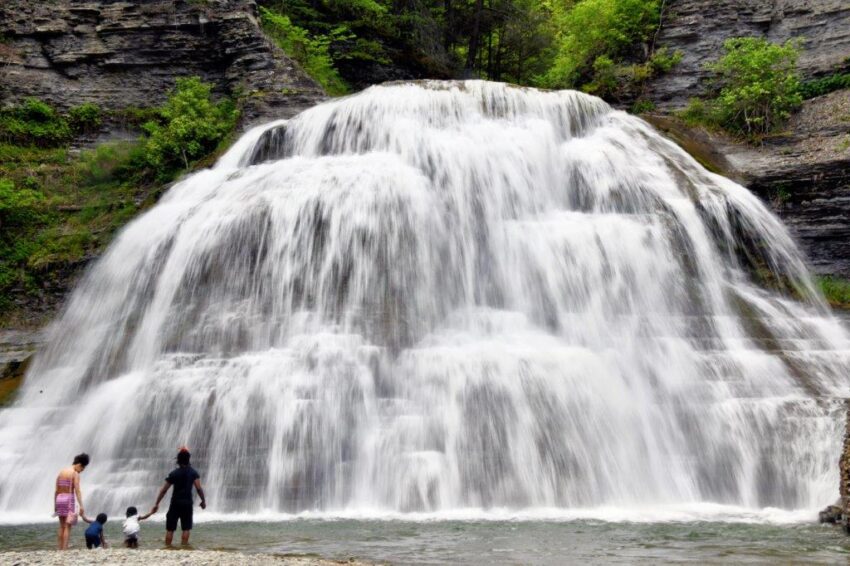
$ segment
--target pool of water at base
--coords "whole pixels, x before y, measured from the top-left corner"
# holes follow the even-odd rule
[[[834,526],[810,524],[781,525],[701,522],[674,523],[619,523],[585,520],[562,522],[530,521],[436,521],[414,522],[391,520],[305,520],[278,522],[208,522],[197,525],[192,535],[192,547],[198,549],[269,553],[283,555],[308,555],[340,560],[352,558],[390,564],[650,564],[655,563],[734,564],[850,564],[850,539]],[[0,550],[33,550],[54,548],[55,530],[54,524],[0,525]],[[159,548],[162,543],[163,523],[143,523],[142,548]],[[121,544],[121,517],[106,523],[107,540]],[[83,527],[79,525],[74,529],[72,547],[83,547]]]

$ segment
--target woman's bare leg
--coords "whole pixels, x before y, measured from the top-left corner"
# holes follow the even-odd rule
[[[59,516],[58,539],[58,550],[64,550],[64,540],[65,524],[66,518]]]

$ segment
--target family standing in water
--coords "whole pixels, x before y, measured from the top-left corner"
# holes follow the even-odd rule
[[[181,531],[181,544],[188,544],[193,522],[194,489],[199,493],[201,509],[206,509],[206,501],[199,474],[190,464],[191,454],[187,448],[183,447],[178,450],[176,461],[178,467],[168,474],[149,513],[140,516],[135,506],[128,507],[123,525],[124,543],[127,548],[137,548],[140,535],[140,522],[150,517],[158,511],[160,503],[167,493],[173,487],[171,501],[166,516],[166,527],[165,544],[170,546],[179,520]],[[54,496],[55,514],[59,518],[58,541],[58,549],[63,550],[68,548],[71,530],[80,518],[90,525],[85,532],[86,548],[108,547],[102,528],[109,518],[105,513],[99,513],[95,519],[88,518],[85,514],[80,483],[80,475],[90,463],[90,457],[84,453],[75,456],[71,466],[62,469],[57,477]]]

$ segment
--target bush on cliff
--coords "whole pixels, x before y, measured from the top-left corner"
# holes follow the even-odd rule
[[[0,316],[0,325],[20,316],[29,318],[41,311],[18,305],[47,304],[68,284],[76,270],[108,243],[114,233],[157,198],[166,182],[170,181],[187,167],[201,164],[226,141],[235,124],[237,113],[232,101],[212,102],[210,86],[194,78],[181,80],[166,104],[156,108],[127,110],[109,116],[118,119],[127,127],[145,120],[148,134],[137,141],[104,143],[75,155],[65,149],[70,138],[60,144],[58,140],[76,133],[90,133],[100,128],[101,111],[93,105],[80,105],[63,116],[41,101],[26,101],[13,110],[4,111],[3,116],[25,121],[27,135],[13,138],[17,143],[11,143],[6,129],[0,130]],[[47,128],[48,124],[59,125],[52,136]]]
[[[23,187],[17,189],[12,181],[0,178],[0,230],[20,229],[42,218],[45,199],[43,194],[39,191]]]
[[[661,23],[661,3],[656,0],[581,0],[577,2],[553,6],[557,32],[557,53],[553,64],[540,82],[545,86],[559,88],[578,88],[613,102],[623,103],[632,102],[632,111],[638,112],[651,108],[646,96],[646,88],[650,79],[668,72],[680,62],[682,55],[679,51],[672,52],[665,48],[655,49],[653,38]]]
[[[68,121],[71,128],[77,134],[96,132],[102,123],[101,109],[93,103],[84,103],[80,105],[70,108],[68,112]]]
[[[850,73],[836,73],[831,75],[808,81],[801,84],[800,93],[803,99],[805,100],[824,95],[837,90],[846,89],[850,89]]]
[[[176,87],[161,110],[159,120],[149,121],[142,127],[148,135],[145,145],[144,158],[150,168],[157,172],[157,177],[161,180],[172,177],[175,170],[188,169],[192,163],[214,151],[219,143],[233,130],[239,114],[233,102],[229,99],[213,102],[211,94],[212,85],[202,82],[198,77],[178,78]]]
[[[689,122],[718,126],[731,132],[754,140],[779,128],[803,102],[800,92],[800,79],[796,65],[800,50],[797,42],[789,41],[781,45],[772,43],[763,38],[740,37],[728,39],[724,44],[725,55],[707,67],[715,73],[716,96],[707,100],[693,100],[682,116]]]
[[[326,35],[310,36],[306,30],[293,24],[288,16],[274,12],[264,7],[260,7],[261,22],[264,30],[285,53],[297,61],[309,75],[313,78],[331,95],[339,95],[344,94],[350,90],[335,68],[329,52],[329,48],[332,38]]]
[[[66,119],[50,105],[36,98],[27,98],[20,104],[4,108],[0,113],[0,139],[5,142],[23,146],[54,147],[67,142],[72,136],[72,131]]]
[[[837,308],[850,309],[850,280],[843,279],[836,277],[827,276],[825,277],[818,277],[817,282],[819,287],[830,305]]]
[[[599,67],[607,67],[607,61],[617,61],[630,54],[637,45],[647,41],[658,25],[660,16],[659,2],[651,0],[581,0],[574,5],[568,4],[566,9],[555,7],[554,14],[557,30],[557,54],[553,65],[547,74],[544,82],[551,87],[568,87],[589,83],[599,71]]]

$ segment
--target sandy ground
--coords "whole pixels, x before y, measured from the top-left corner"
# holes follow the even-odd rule
[[[354,566],[366,566],[364,562],[348,561],[344,562],[305,557],[288,557],[269,555],[251,555],[234,552],[208,551],[154,550],[137,549],[132,550],[123,549],[91,550],[9,552],[0,552],[0,565],[77,566],[96,564],[188,566],[226,566],[239,565],[262,566],[338,566],[343,564]]]

